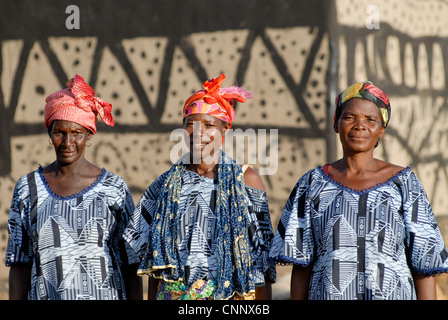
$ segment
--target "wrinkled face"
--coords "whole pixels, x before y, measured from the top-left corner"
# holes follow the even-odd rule
[[[71,164],[84,157],[85,146],[87,141],[91,138],[92,134],[84,127],[74,122],[63,120],[55,120],[52,125],[52,129],[50,133],[50,137],[56,153],[57,161],[63,164]]]
[[[341,115],[335,126],[335,130],[339,135],[344,152],[361,152],[371,150],[373,150],[379,139],[383,137],[384,133],[384,129],[382,125],[381,114],[379,109],[373,102],[363,99],[355,98],[346,102],[341,113]]]
[[[229,129],[229,124],[213,116],[202,114],[194,114],[189,116],[184,120],[185,138],[191,154],[197,159],[203,160],[212,157],[217,154],[222,144],[223,138],[227,129]]]

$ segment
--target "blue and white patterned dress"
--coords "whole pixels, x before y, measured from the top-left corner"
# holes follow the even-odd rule
[[[185,286],[187,290],[193,283],[198,280],[215,280],[217,276],[216,233],[216,218],[215,214],[217,181],[211,178],[207,178],[189,170],[185,170],[182,176],[182,183],[181,194],[179,203],[180,219],[179,233],[177,239],[180,257],[185,271]],[[268,261],[269,248],[273,237],[273,233],[267,200],[266,192],[251,187],[246,185],[246,191],[248,195],[249,211],[251,215],[250,220],[249,234],[252,251],[257,251],[261,253],[254,258],[253,274],[256,286],[263,286],[266,279],[271,282],[275,282],[275,265]],[[154,212],[158,194],[167,176],[168,171],[157,178],[147,189],[136,207],[133,218],[125,232],[125,237],[137,253],[143,256],[146,248],[150,225],[155,213]],[[254,248],[262,246],[261,251]]]
[[[407,300],[417,299],[412,274],[416,273],[430,275],[448,271],[448,254],[428,199],[422,185],[415,174],[407,167],[385,182],[363,191],[358,191],[347,188],[332,180],[323,169],[319,167],[308,172],[300,178],[293,190],[284,208],[273,242],[270,257],[279,263],[312,266],[312,276],[309,288],[309,299],[318,300],[343,299],[348,300],[363,299],[367,300],[380,299]]]
[[[78,194],[68,197],[62,197],[55,194],[50,188],[44,177],[41,166],[39,169],[20,178],[15,188],[11,206],[8,224],[9,238],[6,256],[6,266],[21,265],[32,266],[31,286],[27,299],[36,300],[101,300],[126,299],[126,295],[121,267],[127,264],[137,263],[139,258],[123,239],[122,235],[125,227],[135,207],[129,190],[122,178],[103,169],[101,173],[93,184]]]

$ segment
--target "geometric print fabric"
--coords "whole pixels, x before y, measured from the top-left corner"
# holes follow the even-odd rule
[[[319,167],[303,175],[292,191],[283,211],[273,242],[270,258],[279,263],[296,264],[304,266],[313,265],[313,270],[309,290],[309,299],[343,299],[347,300],[366,299],[416,299],[412,273],[420,273],[428,275],[448,271],[447,252],[428,199],[420,182],[410,168],[406,168],[390,179],[372,188],[360,191],[349,189],[334,181]]]
[[[55,194],[47,184],[41,166],[39,169],[21,178],[16,185],[9,218],[10,236],[7,253],[7,265],[22,264],[32,265],[32,281],[29,299],[74,300],[78,299],[91,300],[127,299],[121,270],[123,264],[138,263],[138,257],[123,240],[122,234],[134,207],[133,201],[128,188],[120,177],[103,170],[97,179],[91,186],[80,193],[69,197],[61,197]]]
[[[217,278],[218,257],[216,256],[217,220],[215,216],[217,181],[200,175],[186,169],[182,176],[182,185],[179,203],[180,216],[179,223],[179,230],[177,241],[180,256],[184,269],[185,278],[184,282],[187,289],[198,279],[208,280]],[[265,284],[265,276],[269,281],[275,282],[275,265],[268,260],[269,249],[273,236],[273,232],[269,214],[266,192],[250,187],[246,185],[247,199],[249,206],[249,243],[253,252],[260,252],[259,256],[253,257],[254,262],[253,271],[256,285],[261,286]],[[167,176],[165,172],[155,180],[147,189],[137,205],[132,218],[125,232],[124,237],[138,254],[142,257],[146,250],[146,244],[149,232],[149,227],[152,221],[159,192]]]

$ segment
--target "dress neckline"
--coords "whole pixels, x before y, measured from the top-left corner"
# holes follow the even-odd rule
[[[76,193],[66,196],[61,196],[54,192],[52,188],[50,186],[43,172],[43,168],[40,164],[39,167],[37,171],[47,191],[52,197],[57,199],[60,200],[68,200],[79,197],[79,196],[83,195],[88,192],[92,189],[99,184],[99,183],[103,178],[106,175],[107,171],[105,168],[102,168],[100,173],[92,184],[80,191]]]
[[[325,179],[329,182],[346,191],[357,194],[359,195],[364,194],[377,189],[385,185],[386,185],[397,177],[411,170],[409,166],[405,167],[384,181],[363,189],[356,189],[346,186],[330,177],[328,173],[328,164],[323,167],[319,165],[318,170]]]

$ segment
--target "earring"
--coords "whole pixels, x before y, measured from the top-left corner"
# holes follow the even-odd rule
[[[377,148],[380,142],[380,138],[379,138],[375,146],[373,147],[376,148]]]
[[[52,145],[53,145],[51,138],[49,138],[49,144]]]

